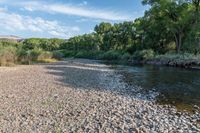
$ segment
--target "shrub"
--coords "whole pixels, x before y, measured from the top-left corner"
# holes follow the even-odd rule
[[[9,41],[1,40],[0,40],[0,47],[16,47],[23,44],[16,42]]]
[[[155,57],[155,54],[153,50],[152,49],[148,49],[148,50],[137,51],[133,54],[133,58],[139,60],[147,60],[151,59]]]
[[[46,51],[43,51],[38,55],[37,60],[39,61],[47,59],[51,59],[53,56],[54,55],[50,52]]]
[[[112,51],[114,50],[110,51],[104,53],[100,55],[99,54],[99,59],[111,60],[115,60],[120,59],[122,53],[117,51]]]
[[[36,49],[36,48],[32,50],[26,50],[22,48],[23,49],[18,49],[18,53],[17,51],[18,57],[18,61],[23,64],[29,64],[33,61],[38,61],[38,59],[41,60],[44,58],[46,57],[44,56],[49,56],[48,53],[43,53],[45,52],[40,49]]]
[[[88,52],[86,51],[80,51],[74,56],[77,58],[88,58],[86,57],[90,56]]]
[[[80,51],[74,56],[77,58],[88,58],[93,59],[97,57],[98,56],[98,52],[92,51]]]
[[[157,54],[156,59],[163,60],[173,61],[174,60],[191,60],[189,61],[196,60],[200,60],[200,55],[196,55],[188,53],[182,53],[178,54],[174,53],[167,53],[163,55],[158,55]]]
[[[22,48],[23,49],[19,49],[18,52],[18,61],[25,64],[29,64],[33,61],[38,62],[36,61],[43,62],[47,62],[44,60],[48,60],[53,58],[53,53],[48,51],[44,51],[41,49],[35,48],[32,50],[25,50]]]
[[[14,65],[16,63],[17,59],[17,55],[16,48],[14,47],[8,46],[10,47],[0,47],[0,66],[7,66]]]
[[[28,59],[28,52],[30,51],[27,51],[21,47],[17,49],[17,54],[18,62],[19,62],[23,64],[27,64],[29,60]]]
[[[124,53],[121,58],[123,60],[129,60],[131,57],[132,56],[128,53]]]
[[[34,48],[33,50],[29,50],[27,51],[27,55],[29,59],[29,60],[33,61],[37,61],[40,54],[41,55],[44,51],[42,49]]]
[[[52,58],[60,60],[64,57],[64,54],[60,51],[53,51],[53,53],[51,54],[53,54]]]
[[[41,63],[53,63],[58,61],[59,60],[55,59],[51,58],[53,59],[44,59],[38,61]]]
[[[60,52],[62,52],[64,57],[73,57],[77,54],[75,53],[77,52],[73,51],[61,50]]]

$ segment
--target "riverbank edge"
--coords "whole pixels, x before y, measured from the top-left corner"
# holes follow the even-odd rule
[[[128,60],[127,63],[131,65],[137,64],[141,64],[156,65],[167,66],[172,67],[176,67],[189,69],[200,70],[200,61],[194,60],[180,60],[182,61],[178,60],[162,60],[156,59],[152,59],[150,60]]]
[[[165,60],[154,59],[142,60],[136,60],[132,59],[126,60],[121,59],[117,60],[113,59],[115,60],[99,59],[95,59],[93,60],[97,60],[104,63],[120,64],[131,65],[150,65],[165,66],[170,67],[183,68],[187,69],[200,70],[200,61],[194,60]],[[87,58],[81,58],[84,59],[89,59]]]

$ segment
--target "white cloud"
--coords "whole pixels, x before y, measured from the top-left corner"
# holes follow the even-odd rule
[[[74,31],[78,31],[76,32],[80,31],[79,27],[72,27],[73,32]]]
[[[48,33],[54,36],[62,36],[65,35],[56,31],[49,31]]]
[[[0,12],[6,12],[7,10],[7,8],[5,7],[1,8],[3,7],[0,7]]]
[[[28,6],[20,9],[24,10],[22,9],[24,9],[28,11],[35,11],[30,7]]]
[[[25,10],[30,11],[39,11],[51,13],[56,13],[68,15],[72,15],[84,17],[88,18],[101,19],[106,20],[119,21],[125,20],[129,20],[133,19],[129,16],[115,11],[113,11],[101,10],[89,8],[78,6],[71,5],[67,4],[66,5],[60,4],[49,4],[37,1],[31,1],[27,2],[19,2],[18,4],[24,7]],[[87,5],[87,1],[84,1],[85,5]]]
[[[73,34],[74,34],[80,31],[79,27],[75,26],[69,27],[71,26],[64,26],[60,25],[57,21],[51,21],[40,18],[33,18],[29,16],[23,16],[18,14],[6,12],[0,12],[0,24],[1,30],[3,29],[8,30],[13,32],[18,31],[28,31],[32,32],[49,34],[49,35],[57,37],[66,38],[73,36]]]

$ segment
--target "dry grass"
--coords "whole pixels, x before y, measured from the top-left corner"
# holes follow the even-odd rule
[[[56,59],[50,58],[52,59],[44,59],[38,60],[38,62],[47,63],[53,63],[59,61]]]

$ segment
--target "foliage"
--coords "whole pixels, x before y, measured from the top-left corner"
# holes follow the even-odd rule
[[[16,61],[24,63],[41,60],[60,59],[64,57],[91,58],[95,59],[118,60],[118,59],[125,60],[133,59],[142,60],[148,60],[155,57],[155,53],[162,56],[156,56],[157,59],[186,59],[190,58],[194,60],[194,56],[200,53],[200,0],[142,0],[142,3],[151,7],[145,12],[144,16],[132,21],[113,24],[107,22],[103,22],[95,26],[93,33],[76,36],[68,39],[67,40],[55,38],[50,39],[44,38],[32,38],[26,39],[22,42],[10,42],[3,40],[0,41],[0,60],[6,64],[6,62],[11,62],[15,63]],[[174,53],[167,54],[166,53],[177,51],[175,55]],[[183,53],[193,53],[191,54],[181,54]]]
[[[131,54],[127,53],[124,53],[121,58],[122,60],[126,60],[126,61],[130,59],[131,59]]]
[[[52,58],[60,60],[64,57],[64,54],[60,51],[53,51],[52,53],[52,57],[50,58]]]
[[[37,58],[38,62],[39,61],[47,59],[51,59],[53,57],[53,53],[46,51],[42,51],[41,53],[41,50]]]
[[[79,51],[79,53],[78,51],[74,57],[79,58],[83,58],[94,59],[98,59],[99,57],[102,53],[101,51]]]
[[[166,61],[179,61],[177,60],[181,61],[179,60],[186,61],[196,61],[194,60],[199,61],[200,59],[200,55],[199,54],[197,55],[189,53],[178,53],[180,54],[172,53],[167,53],[163,55],[158,55],[154,58],[158,60],[159,60],[163,61],[161,60]]]
[[[163,54],[167,52],[175,49],[177,53],[182,52],[193,52],[198,53],[200,50],[199,41],[200,43],[200,27],[200,19],[199,2],[184,0],[144,0],[141,2],[145,5],[150,5],[150,9],[146,11],[144,16],[137,19],[133,22],[133,21],[116,24],[112,24],[103,22],[95,26],[94,33],[78,36],[71,38],[66,42],[64,43],[62,48],[68,51],[89,51],[96,50],[108,52],[109,51],[122,51],[126,53],[132,54],[138,51],[147,49],[151,49],[159,54]]]
[[[0,66],[9,66],[14,64],[17,60],[16,55],[17,55],[16,48],[11,46],[6,46],[8,47],[0,47]]]
[[[23,48],[27,50],[31,50],[37,48],[39,48],[43,50],[48,51],[59,50],[61,46],[65,41],[66,40],[54,38],[50,39],[42,38],[30,38],[23,41]]]
[[[111,50],[113,51],[108,51],[98,56],[100,57],[97,58],[101,59],[108,60],[117,60],[121,58],[122,53],[117,51],[115,51]]]
[[[153,50],[151,49],[147,49],[149,50],[136,51],[133,55],[133,59],[142,60],[147,60],[151,59],[155,57],[155,54]]]
[[[84,35],[71,38],[66,42],[62,44],[62,48],[67,50],[68,51],[78,51],[82,50],[89,51],[94,51],[99,50],[100,41],[99,41],[100,39],[98,35],[96,34],[86,34]]]
[[[0,39],[0,47],[9,47],[7,46],[15,47],[19,47],[17,46],[21,45],[21,43],[13,42],[3,41],[5,40],[1,41]]]
[[[59,52],[62,52],[64,57],[66,58],[70,57],[74,57],[76,54],[76,52],[74,51],[62,50]]]
[[[52,58],[48,58],[50,59],[45,59],[39,60],[36,62],[45,63],[53,63],[58,61],[59,60]]]
[[[189,53],[181,53],[177,54],[177,53],[172,54],[174,53],[167,54],[169,53],[162,55],[157,55],[155,59],[154,60],[154,61],[167,65],[174,66],[178,66],[185,67],[199,65],[200,63],[200,57],[199,53],[198,55],[196,55]]]

